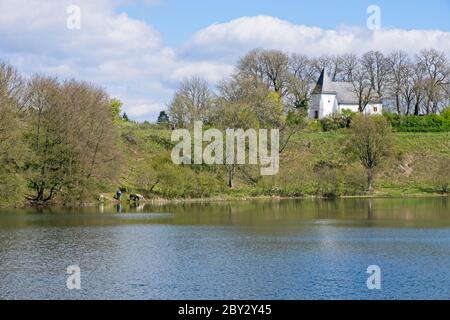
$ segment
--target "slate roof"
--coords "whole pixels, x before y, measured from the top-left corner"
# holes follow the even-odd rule
[[[338,103],[345,104],[359,104],[359,102],[356,94],[355,94],[353,85],[349,82],[332,82],[334,88],[337,96]]]
[[[332,85],[333,83],[325,69],[322,69],[322,71],[318,80],[312,92],[312,94],[331,94],[336,93],[335,90],[334,86]]]
[[[336,94],[338,103],[341,104],[359,104],[358,98],[354,91],[353,86],[351,82],[336,82],[332,81],[325,69],[323,69],[319,78],[312,91],[312,94]]]

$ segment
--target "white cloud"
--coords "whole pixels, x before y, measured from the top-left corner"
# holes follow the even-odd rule
[[[165,109],[165,106],[161,104],[154,102],[142,100],[136,100],[128,107],[126,111],[128,116],[132,117],[133,118],[145,118],[151,115],[155,116],[158,115],[161,110]]]
[[[171,76],[171,79],[176,80],[183,79],[192,76],[198,76],[203,78],[212,83],[218,82],[220,80],[225,76],[230,74],[233,72],[234,66],[229,64],[219,63],[212,61],[194,61],[192,62],[181,62]]]
[[[21,6],[15,1],[0,1],[0,8],[0,53],[2,58],[13,64],[27,74],[35,73],[56,74],[61,78],[73,77],[93,82],[105,87],[109,92],[123,100],[129,114],[140,120],[143,116],[153,118],[158,111],[157,107],[164,108],[164,104],[173,91],[176,84],[173,80],[163,85],[165,73],[172,74],[171,70],[176,64],[175,54],[172,49],[164,46],[160,33],[153,27],[142,21],[130,18],[126,13],[115,13],[116,5],[112,0],[89,1],[85,0],[43,1],[25,0]],[[69,30],[66,26],[67,13],[65,8],[74,3],[81,8],[81,30]],[[156,87],[159,92],[152,92]]]
[[[424,48],[434,47],[450,53],[450,33],[437,30],[415,30],[385,29],[373,31],[363,28],[341,27],[335,30],[329,30],[301,25],[296,25],[289,22],[268,16],[256,16],[254,17],[244,17],[225,23],[211,25],[197,32],[188,45],[184,48],[184,52],[194,55],[198,55],[208,58],[217,58],[231,61],[243,53],[256,47],[276,49],[292,52],[300,52],[314,56],[322,54],[339,54],[349,52],[360,53],[371,49],[389,52],[396,49],[404,49],[410,52],[417,52]]]
[[[198,31],[179,48],[172,48],[165,45],[160,32],[146,22],[135,19],[120,11],[116,1],[110,0],[91,1],[87,0],[24,0],[21,6],[15,1],[2,0],[0,6],[0,57],[17,66],[23,73],[30,74],[37,72],[57,75],[61,78],[73,77],[93,82],[106,88],[110,94],[123,100],[127,114],[136,120],[155,119],[160,110],[164,109],[181,79],[194,75],[201,76],[213,83],[230,74],[237,59],[256,46],[315,55],[326,53],[337,54],[349,51],[360,52],[370,49],[389,51],[400,48],[414,53],[424,47],[434,47],[450,53],[450,33],[437,30],[414,30],[408,31],[395,29],[381,30],[374,33],[362,28],[341,27],[336,30],[326,30],[316,27],[297,25],[270,16],[244,17],[224,23],[211,25]],[[75,3],[81,7],[81,30],[70,30],[66,28],[67,6]],[[157,4],[159,0],[149,0],[149,5]]]

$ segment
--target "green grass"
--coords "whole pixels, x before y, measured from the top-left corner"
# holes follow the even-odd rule
[[[123,161],[125,168],[120,180],[122,185],[127,191],[145,193],[148,198],[239,198],[265,196],[291,197],[320,195],[317,184],[325,178],[316,176],[311,168],[320,161],[330,161],[337,164],[339,171],[331,175],[331,181],[339,184],[339,196],[368,196],[364,190],[365,177],[364,172],[357,162],[348,158],[344,150],[347,133],[345,129],[338,132],[299,132],[293,136],[289,145],[280,157],[280,173],[274,177],[259,177],[259,169],[248,165],[245,169],[254,180],[249,180],[247,176],[238,172],[236,176],[236,186],[233,190],[226,187],[226,170],[221,166],[198,165],[194,166],[175,166],[170,159],[170,153],[175,143],[171,142],[171,130],[162,130],[153,125],[138,125],[131,123],[124,123],[121,130],[122,146],[124,153]],[[395,197],[438,194],[433,178],[438,161],[450,159],[450,133],[394,133],[393,151],[389,158],[376,170],[374,196],[391,196]],[[150,192],[137,183],[142,173],[137,176],[135,172],[144,172],[150,179],[159,179],[157,186]],[[326,184],[325,189],[331,186]]]

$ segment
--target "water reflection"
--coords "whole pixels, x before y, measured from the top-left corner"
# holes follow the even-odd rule
[[[190,299],[295,299],[436,298],[449,298],[448,285],[450,265],[450,215],[448,198],[420,199],[345,199],[328,201],[316,200],[247,201],[126,206],[106,205],[96,208],[71,209],[47,208],[16,210],[4,210],[0,212],[0,298],[27,298]],[[373,263],[381,266],[383,277],[383,291],[366,291],[366,268]],[[82,271],[82,291],[68,291],[65,286],[67,265],[79,264]]]
[[[373,208],[372,201],[370,198],[368,201],[367,216],[367,217],[370,221],[373,217]]]
[[[35,225],[43,224],[48,225],[98,225],[139,224],[208,225],[231,225],[273,227],[291,227],[302,224],[320,221],[327,221],[338,226],[409,227],[449,227],[450,221],[449,198],[389,199],[349,199],[327,200],[272,200],[217,202],[150,204],[138,204],[130,206],[120,204],[106,205],[102,203],[98,208],[91,207],[81,208],[30,208],[19,210],[0,210],[0,227]]]

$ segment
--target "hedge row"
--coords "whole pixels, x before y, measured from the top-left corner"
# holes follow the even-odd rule
[[[400,132],[446,132],[450,131],[450,107],[445,110],[439,115],[435,114],[431,114],[422,116],[401,116],[397,114],[389,113],[384,113],[384,115],[395,131]]]

